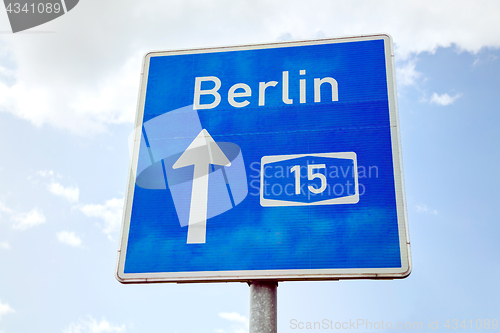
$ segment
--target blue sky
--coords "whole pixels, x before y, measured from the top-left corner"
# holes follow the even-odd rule
[[[354,35],[385,32],[391,34],[395,43],[398,98],[413,272],[407,279],[391,281],[281,282],[278,289],[278,328],[280,332],[323,331],[293,329],[291,321],[303,322],[363,320],[398,323],[439,321],[439,331],[450,331],[443,326],[447,319],[470,322],[500,319],[500,289],[497,284],[500,268],[497,202],[500,198],[499,153],[500,27],[497,22],[500,6],[496,1],[421,1],[412,4],[387,1],[314,1],[303,4],[296,2],[231,2],[157,1],[147,2],[82,0],[72,11],[58,19],[24,33],[12,34],[5,11],[0,9],[0,221],[0,332],[58,332],[71,333],[144,332],[148,331],[241,333],[248,331],[249,287],[244,283],[121,285],[114,276],[123,202],[128,172],[128,136],[133,129],[142,57],[148,51]],[[359,328],[367,332],[392,331]]]

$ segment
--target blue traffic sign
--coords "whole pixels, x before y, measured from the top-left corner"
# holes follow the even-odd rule
[[[392,41],[386,34],[361,37],[150,53],[145,56],[123,225],[118,261],[117,278],[122,283],[226,281],[246,281],[254,279],[309,280],[355,278],[402,278],[410,275],[411,267],[397,111]]]

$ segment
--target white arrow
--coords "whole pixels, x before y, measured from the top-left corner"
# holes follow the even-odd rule
[[[226,166],[230,166],[231,163],[207,131],[204,128],[197,136],[185,151],[173,165],[174,169],[185,167],[190,165],[194,165],[194,171],[190,207],[188,229],[187,244],[200,243],[205,243],[206,235],[207,203],[208,205],[208,178],[210,171],[210,164]]]

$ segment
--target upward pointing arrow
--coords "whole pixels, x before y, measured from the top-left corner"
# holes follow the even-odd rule
[[[208,197],[208,179],[210,171],[210,164],[226,166],[230,166],[231,163],[211,136],[207,130],[203,129],[174,164],[172,168],[176,169],[192,165],[194,165],[194,172],[189,215],[187,244],[201,243],[205,243],[206,237],[206,225]]]

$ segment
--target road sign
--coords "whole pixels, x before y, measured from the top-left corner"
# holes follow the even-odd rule
[[[403,278],[410,274],[411,266],[402,169],[395,85],[392,40],[387,34],[360,37],[149,53],[145,56],[127,194],[122,235],[118,258],[117,279],[124,283],[163,282],[243,281],[255,279],[304,280],[355,278]]]

